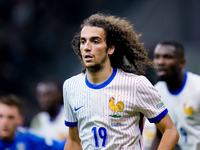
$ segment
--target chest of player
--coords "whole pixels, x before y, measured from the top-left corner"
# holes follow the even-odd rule
[[[72,106],[74,113],[79,121],[82,120],[86,120],[88,121],[93,120],[97,120],[101,122],[105,122],[113,125],[117,124],[123,120],[124,119],[125,120],[129,118],[134,117],[134,115],[138,115],[138,113],[134,111],[135,108],[134,103],[134,99],[135,97],[133,93],[126,89],[122,90],[123,89],[119,90],[115,88],[110,87],[96,90],[97,89],[91,89],[86,87],[83,92],[77,92],[74,98]]]
[[[195,94],[198,93],[191,90],[189,90],[186,86],[181,93],[180,93],[176,95],[170,94],[168,91],[160,94],[162,97],[166,107],[168,108],[170,116],[171,116],[174,122],[178,122],[179,124],[183,122],[184,122],[185,125],[190,126],[194,128],[198,127],[199,129],[200,123],[200,112],[198,96]],[[176,116],[176,118],[173,117]]]

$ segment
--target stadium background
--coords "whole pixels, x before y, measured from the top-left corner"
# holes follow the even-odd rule
[[[142,34],[140,41],[145,43],[145,47],[149,53],[150,58],[152,58],[152,53],[156,43],[165,40],[174,40],[182,42],[186,49],[186,56],[187,60],[186,69],[195,73],[200,74],[200,63],[199,58],[200,54],[199,50],[200,44],[200,1],[196,0],[189,1],[187,0],[170,0],[166,1],[154,0],[149,1],[147,0],[139,1],[141,0],[0,0],[0,95],[12,93],[17,94],[22,100],[25,107],[25,125],[29,126],[30,121],[35,114],[39,111],[35,93],[35,87],[37,82],[47,77],[54,77],[58,79],[62,82],[71,76],[77,74],[81,71],[81,65],[77,57],[74,53],[71,47],[71,40],[74,34],[78,31],[80,23],[87,17],[93,13],[101,12],[105,12],[122,17],[128,18],[134,25],[136,32]],[[148,74],[152,81],[154,81],[154,74],[151,70]]]

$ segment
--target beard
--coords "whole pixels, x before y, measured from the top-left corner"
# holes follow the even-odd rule
[[[92,66],[86,67],[86,69],[90,72],[97,72],[101,70],[102,68],[102,67],[99,63],[97,64],[96,64]]]
[[[167,77],[165,76],[157,76],[157,80],[160,81],[166,81]]]
[[[106,54],[101,60],[100,62],[97,62],[93,65],[89,66],[85,66],[85,67],[89,72],[94,73],[99,71],[103,68],[104,64],[108,58]]]

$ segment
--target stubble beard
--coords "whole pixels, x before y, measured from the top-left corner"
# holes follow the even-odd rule
[[[86,65],[85,67],[90,73],[94,73],[98,72],[103,69],[104,64],[108,58],[107,57],[106,55],[105,55],[102,60],[98,63],[96,63],[93,65],[87,67]]]
[[[157,80],[160,81],[165,81],[166,79],[166,77],[164,76],[157,76]]]

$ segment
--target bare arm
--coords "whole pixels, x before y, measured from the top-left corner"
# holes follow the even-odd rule
[[[69,127],[69,133],[66,144],[65,145],[64,150],[82,150],[81,143],[81,141],[79,137],[78,128],[76,127]]]
[[[161,134],[160,129],[159,131],[157,127],[156,131],[157,129],[156,134],[154,138],[152,143],[151,148],[150,150],[156,150],[158,147],[162,137],[162,132]]]
[[[158,148],[158,150],[173,150],[175,147],[179,139],[179,134],[176,128],[169,115],[170,114],[165,115],[159,122],[155,123],[155,124],[159,130],[160,130],[163,135],[159,145]]]

